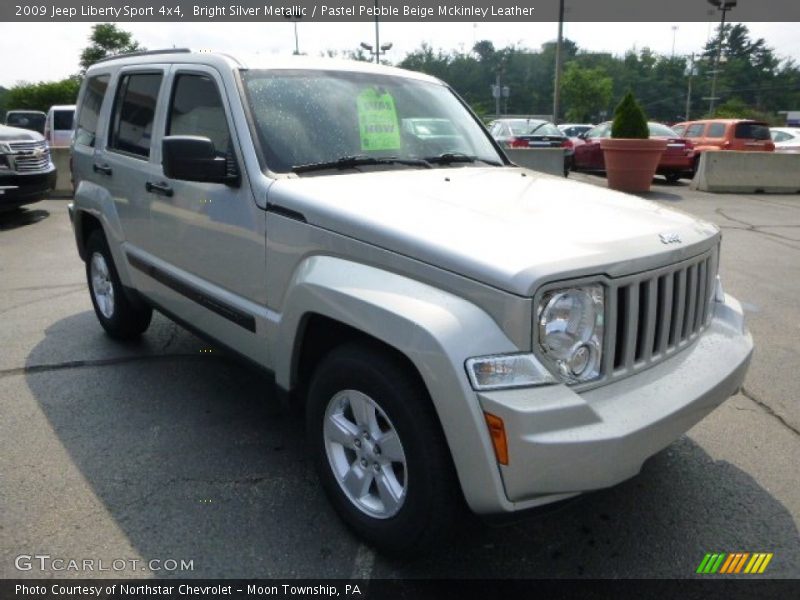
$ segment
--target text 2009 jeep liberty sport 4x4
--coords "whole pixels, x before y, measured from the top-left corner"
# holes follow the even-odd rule
[[[636,198],[512,166],[465,104],[443,82],[421,74],[364,63],[294,58],[254,65],[221,55],[173,51],[119,57],[90,67],[80,93],[73,153],[76,193],[71,215],[97,318],[111,337],[128,338],[146,331],[153,307],[273,372],[278,386],[305,404],[309,444],[324,488],[342,518],[364,538],[385,549],[408,550],[437,538],[453,519],[458,502],[483,515],[518,511],[617,483],[637,474],[646,459],[668,445],[741,387],[753,348],[739,303],[723,293],[717,275],[721,235],[715,226]],[[415,136],[414,120],[448,120],[454,135]]]

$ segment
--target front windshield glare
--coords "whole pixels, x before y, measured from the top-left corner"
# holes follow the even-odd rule
[[[285,173],[297,167],[338,161],[347,157],[390,158],[410,161],[452,155],[464,155],[494,164],[502,161],[484,131],[449,89],[439,84],[402,77],[353,72],[312,70],[249,70],[243,72],[246,95],[255,123],[255,133],[263,151],[268,168],[274,172]],[[482,163],[458,162],[459,167]],[[387,163],[403,168],[402,163]]]

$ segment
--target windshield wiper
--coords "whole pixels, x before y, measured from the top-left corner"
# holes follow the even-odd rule
[[[334,160],[292,166],[291,171],[297,173],[302,173],[320,170],[335,169],[345,169],[368,165],[378,165],[397,164],[409,166],[419,166],[427,168],[433,167],[427,160],[419,159],[392,157],[372,157],[364,155],[352,155],[350,156],[344,156]]]
[[[437,156],[425,157],[424,160],[432,164],[472,163],[478,161],[495,166],[502,166],[501,163],[458,152],[447,152]]]

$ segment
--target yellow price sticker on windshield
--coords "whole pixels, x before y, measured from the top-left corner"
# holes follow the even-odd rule
[[[381,93],[373,88],[369,88],[360,93],[357,98],[357,106],[361,144],[362,151],[396,150],[401,147],[400,131],[393,97],[387,92]]]

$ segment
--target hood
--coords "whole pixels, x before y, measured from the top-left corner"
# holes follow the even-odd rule
[[[719,231],[714,225],[637,197],[520,168],[468,167],[423,170],[409,169],[276,180],[269,190],[268,202],[302,213],[309,223],[413,258],[519,295],[531,295],[545,280],[604,273],[611,277],[645,270],[694,256],[715,244]],[[663,242],[661,233],[678,234],[680,241]]]
[[[0,141],[6,142],[11,141],[44,141],[45,138],[37,132],[25,129],[0,125]]]

